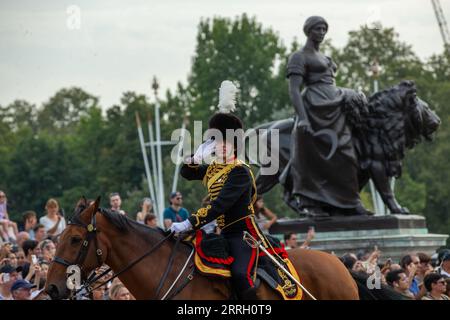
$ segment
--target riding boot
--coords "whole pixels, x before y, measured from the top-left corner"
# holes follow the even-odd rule
[[[256,293],[257,291],[258,290],[254,287],[250,287],[250,288],[241,293],[241,299],[244,300],[259,300]]]

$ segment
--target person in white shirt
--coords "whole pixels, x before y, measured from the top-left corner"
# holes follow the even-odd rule
[[[47,201],[46,208],[47,214],[39,219],[39,223],[43,225],[48,235],[52,236],[56,236],[60,234],[64,230],[66,226],[66,222],[64,218],[59,213],[59,206],[58,202],[54,199],[50,199]]]

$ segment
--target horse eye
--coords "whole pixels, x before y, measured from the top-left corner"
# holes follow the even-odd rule
[[[71,240],[71,244],[74,245],[75,245],[81,242],[83,240],[79,237],[72,237]]]

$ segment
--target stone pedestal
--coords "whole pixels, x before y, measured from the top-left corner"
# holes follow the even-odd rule
[[[308,218],[287,220],[280,219],[269,231],[282,241],[284,234],[292,232],[296,233],[301,244],[304,240],[309,227],[314,226],[317,235],[311,244],[311,248],[328,252],[333,252],[339,256],[347,252],[356,253],[361,250],[373,250],[375,245],[383,252],[380,258],[382,262],[387,258],[392,258],[395,263],[405,254],[409,252],[423,252],[431,255],[441,246],[445,245],[449,235],[443,234],[429,234],[426,225],[426,221],[423,216],[415,215],[389,215],[385,216],[344,216],[313,219]]]

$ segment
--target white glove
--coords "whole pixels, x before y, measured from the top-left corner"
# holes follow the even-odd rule
[[[203,160],[209,156],[214,152],[216,145],[216,141],[211,139],[208,139],[208,140],[199,146],[199,147],[192,158],[193,158],[195,164],[201,164]]]
[[[215,228],[217,225],[217,224],[216,220],[214,220],[204,225],[201,229],[203,229],[207,234],[212,233],[214,233],[215,229]]]
[[[190,230],[192,227],[192,226],[189,220],[186,220],[182,222],[176,222],[171,225],[170,230],[171,231],[177,233],[178,233]]]

